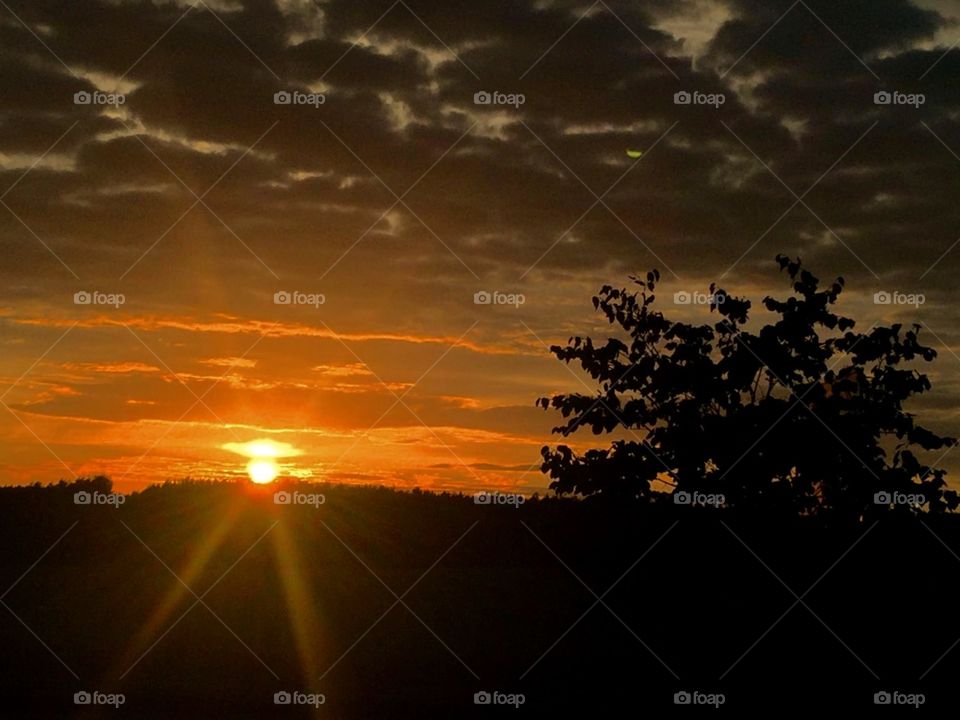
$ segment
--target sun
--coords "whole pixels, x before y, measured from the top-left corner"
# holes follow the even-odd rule
[[[240,443],[226,443],[220,447],[225,450],[250,458],[245,468],[252,482],[258,484],[268,484],[274,481],[280,473],[281,468],[277,461],[278,458],[287,458],[302,455],[303,451],[285,442],[278,442],[268,438],[262,438]]]
[[[273,481],[279,473],[279,469],[275,461],[270,458],[253,458],[247,465],[247,471],[252,481],[258,484],[267,484]]]

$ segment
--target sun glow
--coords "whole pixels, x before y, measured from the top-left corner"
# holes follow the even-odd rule
[[[258,439],[243,443],[228,443],[222,446],[223,449],[251,458],[246,467],[246,470],[252,481],[257,484],[268,484],[275,480],[280,473],[280,466],[275,459],[301,455],[302,451],[287,443],[278,442],[268,439]]]
[[[302,451],[288,443],[280,442],[270,439],[257,439],[242,443],[227,443],[222,446],[223,449],[252,458],[277,458],[301,455]]]
[[[273,460],[268,458],[257,458],[250,461],[247,466],[247,470],[250,477],[253,482],[259,484],[266,484],[271,482],[276,478],[279,473],[279,468]]]

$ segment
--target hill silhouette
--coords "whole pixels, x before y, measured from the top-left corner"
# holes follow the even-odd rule
[[[960,521],[954,516],[886,514],[868,523],[658,502],[643,504],[532,497],[521,503],[477,503],[473,497],[381,488],[301,484],[262,488],[236,483],[185,482],[154,486],[109,504],[110,480],[97,478],[74,483],[0,489],[0,552],[4,717],[484,717],[512,712],[536,717],[579,712],[601,717],[628,712],[676,712],[675,694],[686,692],[701,703],[722,694],[726,711],[779,707],[875,710],[874,693],[924,693],[925,707],[952,704],[960,652],[950,652],[960,632],[949,620],[950,605],[960,594]],[[123,693],[119,709],[74,705],[74,692]],[[325,697],[320,708],[274,704],[274,693],[296,691]],[[486,692],[524,698],[521,709],[474,704],[475,694]],[[300,493],[297,503],[275,504],[276,492]],[[75,504],[78,491],[98,496],[98,502]]]

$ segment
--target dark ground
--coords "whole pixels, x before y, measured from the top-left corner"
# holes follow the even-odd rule
[[[319,508],[274,505],[270,491],[226,483],[167,485],[129,497],[121,508],[74,505],[75,486],[0,489],[0,619],[2,718],[29,717],[487,717],[634,717],[715,713],[710,707],[677,707],[674,692],[724,693],[723,713],[770,712],[776,717],[807,710],[914,716],[914,708],[874,706],[874,692],[924,693],[922,712],[956,706],[960,627],[956,619],[960,586],[960,520],[890,516],[867,524],[833,526],[823,521],[741,517],[731,511],[665,507],[641,509],[552,500],[528,502],[519,508],[475,505],[472,499],[369,488],[301,486],[302,492],[323,492],[327,501]],[[305,624],[314,667],[300,661],[283,579],[283,566],[297,565],[315,622]],[[75,707],[72,694],[83,689],[126,695],[121,709]],[[318,710],[273,705],[273,694],[281,690],[323,693],[326,701]],[[521,708],[473,705],[474,693],[485,690],[524,694]],[[170,596],[169,611],[151,634],[141,635],[146,619]],[[204,601],[184,614],[197,599],[163,566],[161,559]],[[373,625],[397,600],[375,575],[404,600]]]

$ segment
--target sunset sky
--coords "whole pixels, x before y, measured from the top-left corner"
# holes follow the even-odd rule
[[[105,472],[124,490],[171,478],[245,476],[245,442],[274,440],[282,474],[311,479],[459,489],[547,487],[536,465],[557,418],[534,407],[538,395],[584,390],[583,375],[560,364],[546,349],[574,334],[607,333],[589,300],[600,286],[657,266],[665,280],[657,301],[675,318],[710,320],[706,308],[673,304],[674,292],[706,292],[712,281],[755,301],[788,288],[772,260],[778,252],[800,257],[820,278],[846,277],[842,309],[864,331],[877,322],[922,322],[924,339],[938,350],[931,395],[912,406],[932,430],[960,435],[960,314],[955,287],[960,261],[960,48],[960,3],[931,1],[558,1],[153,0],[1,0],[0,5],[0,382],[0,483],[46,482]],[[922,305],[876,305],[874,292],[923,295]],[[478,291],[523,295],[523,304],[476,304]],[[675,103],[679,92],[724,96],[723,105]],[[276,304],[277,292],[321,297],[323,304]],[[477,92],[524,96],[512,104],[477,104]],[[958,487],[960,451],[942,459]],[[95,293],[108,304],[76,304],[75,293]],[[299,103],[276,104],[275,92],[299,93]],[[880,91],[901,94],[889,106],[874,101]]]

